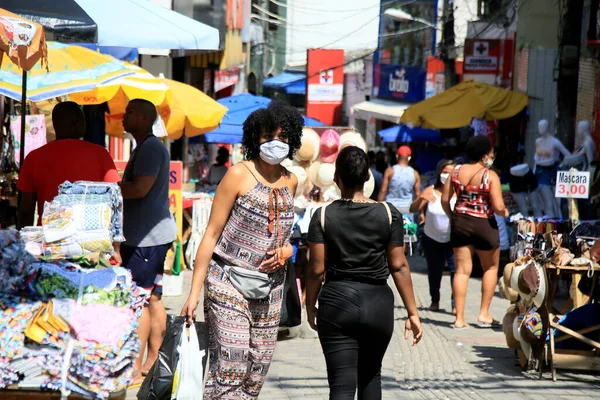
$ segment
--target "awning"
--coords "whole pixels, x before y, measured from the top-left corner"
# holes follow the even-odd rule
[[[400,124],[400,119],[405,110],[413,103],[403,103],[378,99],[375,98],[371,100],[359,103],[351,108],[353,116],[357,119],[368,120],[372,118],[391,122],[396,124]]]
[[[501,120],[515,116],[528,105],[528,97],[524,94],[507,90],[481,82],[468,81],[459,84],[439,94],[411,106],[402,115],[401,122],[409,126],[420,126],[424,128],[445,129],[454,129],[469,125],[474,118],[490,120]]]
[[[263,87],[275,90],[280,90],[284,91],[288,94],[295,94],[306,95],[306,75],[304,74],[287,72],[284,72],[279,75],[269,78],[263,81]]]
[[[391,143],[427,142],[430,143],[442,142],[441,136],[438,130],[418,128],[409,129],[406,125],[401,124],[386,129],[380,130],[378,133],[384,142]]]
[[[103,46],[156,49],[181,50],[219,50],[219,31],[214,28],[147,0],[57,0],[53,1],[27,0],[6,0],[1,3],[8,10],[20,15],[25,15],[48,28],[48,32],[53,32],[61,42],[82,43],[93,43]]]

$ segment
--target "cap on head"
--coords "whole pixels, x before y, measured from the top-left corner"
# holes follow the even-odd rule
[[[82,138],[84,135],[86,127],[84,115],[80,107],[76,102],[69,101],[59,103],[53,108],[52,117],[53,126],[58,139],[70,138],[77,139]]]
[[[400,147],[397,152],[397,155],[400,157],[408,158],[409,157],[412,155],[412,151],[411,151],[410,147],[403,145],[405,146],[400,146]]]

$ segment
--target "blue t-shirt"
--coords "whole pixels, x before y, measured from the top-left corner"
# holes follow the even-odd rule
[[[171,243],[177,239],[177,228],[174,218],[169,209],[169,191],[170,163],[169,154],[163,143],[155,135],[150,135],[142,142],[138,146],[134,151],[124,173],[123,182],[132,182],[135,175],[156,177],[156,181],[146,196],[141,199],[124,199],[123,223],[124,233],[126,241],[125,245],[135,247],[146,247],[157,246]]]

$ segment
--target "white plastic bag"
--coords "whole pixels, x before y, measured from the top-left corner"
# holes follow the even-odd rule
[[[203,400],[204,376],[203,365],[202,360],[206,352],[200,349],[198,338],[194,324],[189,327],[189,333],[184,329],[181,334],[178,349],[179,358],[174,376],[171,400]]]

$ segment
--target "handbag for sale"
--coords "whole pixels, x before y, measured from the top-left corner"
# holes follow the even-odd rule
[[[227,275],[232,285],[237,290],[247,299],[255,300],[259,300],[267,298],[271,292],[272,284],[272,279],[269,274],[240,267],[224,265],[223,269]]]

